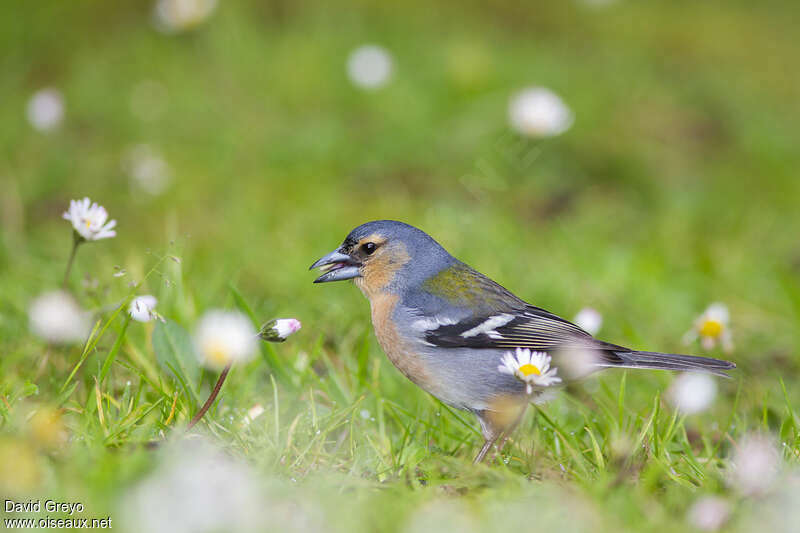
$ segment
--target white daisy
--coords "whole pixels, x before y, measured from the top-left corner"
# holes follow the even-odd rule
[[[592,308],[586,307],[579,311],[574,318],[574,323],[590,334],[593,335],[597,334],[601,327],[603,322],[603,317],[598,311]]]
[[[722,303],[712,303],[695,321],[692,329],[685,334],[684,339],[684,343],[690,343],[699,338],[704,349],[711,350],[719,343],[724,351],[728,353],[732,352],[734,347],[730,325],[730,316],[729,311],[726,305]]]
[[[707,496],[700,499],[692,505],[688,513],[687,518],[688,522],[695,528],[702,531],[718,531],[728,520],[731,513],[731,506],[725,499],[714,496]]]
[[[509,119],[511,127],[521,134],[531,137],[547,137],[559,135],[569,129],[574,121],[574,115],[558,95],[548,89],[541,87],[530,87],[514,95],[509,104]]]
[[[772,438],[761,434],[748,434],[739,441],[735,452],[732,458],[732,469],[730,479],[733,485],[743,494],[747,496],[757,496],[765,494],[770,490],[780,474],[781,464],[781,456]]]
[[[302,325],[300,321],[293,318],[287,319],[275,319],[268,322],[261,327],[258,336],[266,341],[275,342],[283,342],[288,337],[301,329]]]
[[[33,301],[29,308],[29,326],[33,333],[47,341],[56,344],[70,344],[82,342],[88,334],[91,326],[90,319],[90,314],[82,310],[74,299],[66,291],[53,291],[42,294]]]
[[[122,168],[129,177],[133,188],[140,189],[151,195],[156,196],[164,192],[172,180],[170,168],[165,160],[156,149],[146,144],[138,144],[127,150],[122,159]]]
[[[30,98],[27,107],[27,117],[29,122],[36,130],[44,132],[50,131],[58,127],[62,120],[64,115],[64,104],[62,95],[57,89],[51,88],[46,88],[38,91]]]
[[[153,295],[144,295],[134,298],[131,302],[129,308],[129,313],[132,319],[141,322],[147,322],[154,318],[154,310],[158,300]]]
[[[213,310],[206,313],[201,319],[195,331],[195,343],[201,364],[216,369],[222,369],[228,365],[236,362],[249,360],[253,355],[257,347],[255,330],[247,317],[240,313],[220,310]]]
[[[560,362],[559,370],[562,376],[569,380],[583,379],[596,372],[602,368],[601,354],[596,350],[583,346],[570,346],[558,350],[555,354]]]
[[[717,387],[715,380],[709,374],[695,373],[683,373],[674,380],[670,386],[667,395],[670,402],[675,408],[686,414],[693,414],[701,412],[707,409],[712,403],[716,395]]]
[[[155,24],[158,29],[166,33],[177,33],[188,30],[197,26],[204,22],[214,11],[217,4],[217,0],[157,0],[154,6],[154,14]]]
[[[62,214],[63,218],[71,222],[72,226],[82,239],[89,241],[98,240],[113,237],[117,234],[113,229],[116,225],[116,221],[112,220],[108,221],[108,215],[105,208],[96,203],[92,203],[87,196],[82,200],[72,200],[68,211]]]
[[[196,439],[185,439],[166,444],[154,469],[142,481],[123,496],[120,518],[127,531],[147,531],[153,533],[208,533],[218,531],[254,532],[261,530],[264,523],[280,523],[268,513],[271,501],[262,491],[262,485],[253,468],[207,441]]]
[[[532,351],[526,348],[516,348],[516,358],[512,352],[507,352],[503,358],[502,364],[498,366],[498,370],[502,373],[512,375],[527,385],[526,392],[530,395],[533,391],[533,386],[542,387],[548,387],[562,381],[557,375],[557,368],[550,368],[551,357],[544,352],[540,352]]]
[[[389,80],[391,76],[393,67],[391,56],[387,50],[382,47],[375,45],[365,45],[355,49],[348,57],[347,66],[347,74],[352,83],[358,87],[364,89],[376,89],[385,85]]]

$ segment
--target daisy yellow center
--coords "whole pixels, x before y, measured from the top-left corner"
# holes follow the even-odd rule
[[[229,350],[227,350],[226,346],[219,342],[210,342],[206,347],[205,351],[206,357],[208,362],[216,366],[223,367],[229,362],[230,358]]]
[[[541,375],[541,371],[535,366],[531,364],[524,364],[519,367],[518,371],[525,376],[534,375]]]
[[[704,321],[699,329],[699,334],[706,337],[717,337],[721,335],[723,328],[723,324],[717,320],[709,319]]]

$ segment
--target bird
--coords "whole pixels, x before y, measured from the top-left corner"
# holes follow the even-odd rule
[[[488,277],[455,258],[427,233],[406,223],[390,220],[377,220],[362,224],[351,231],[339,247],[314,262],[309,268],[323,271],[314,283],[352,280],[369,301],[372,325],[379,344],[392,364],[413,383],[451,407],[473,413],[477,418],[484,441],[473,462],[480,463],[499,439],[498,452],[521,420],[529,403],[548,397],[549,389],[563,379],[572,380],[606,368],[646,369],[705,372],[721,376],[737,366],[732,362],[705,357],[635,350],[597,339],[576,325],[544,309],[528,303]]]

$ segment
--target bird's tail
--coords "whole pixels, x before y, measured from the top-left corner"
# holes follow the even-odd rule
[[[604,366],[623,368],[646,369],[654,369],[684,371],[705,372],[724,377],[729,377],[725,371],[737,368],[733,362],[711,358],[676,354],[671,354],[655,352],[633,351],[613,351],[614,355],[618,357],[618,361],[608,361]]]

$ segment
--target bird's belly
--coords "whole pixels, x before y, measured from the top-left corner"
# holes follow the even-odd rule
[[[503,354],[500,350],[450,349],[439,349],[434,352],[428,351],[424,345],[420,350],[420,356],[425,362],[429,377],[434,384],[435,391],[429,391],[447,404],[459,408],[474,411],[494,410],[508,400],[519,400],[525,393],[525,388],[523,384],[510,375],[502,373],[497,369]]]
[[[459,387],[452,387],[450,380],[443,380],[436,365],[431,365],[430,359],[419,347],[417,342],[402,337],[399,333],[391,316],[396,304],[395,295],[386,294],[379,297],[375,295],[371,298],[371,311],[373,327],[378,341],[385,354],[395,367],[411,381],[427,392],[448,404],[461,409],[471,409],[468,396],[460,391]]]
[[[443,402],[456,408],[473,411],[483,411],[508,398],[524,395],[524,385],[513,377],[500,372],[498,368],[504,352],[500,350],[483,350],[455,348],[435,349],[418,339],[410,339],[401,335],[396,326],[398,321],[391,315],[396,311],[397,298],[393,293],[374,294],[370,297],[372,321],[378,342],[393,365],[411,381]]]
[[[409,379],[421,388],[446,404],[456,408],[471,411],[494,410],[498,404],[502,404],[509,399],[518,399],[525,394],[524,385],[511,376],[499,372],[497,368],[502,354],[486,353],[491,351],[485,351],[450,349],[438,350],[435,355],[416,343],[408,342],[398,342],[385,334],[376,334],[380,344],[390,361]]]

